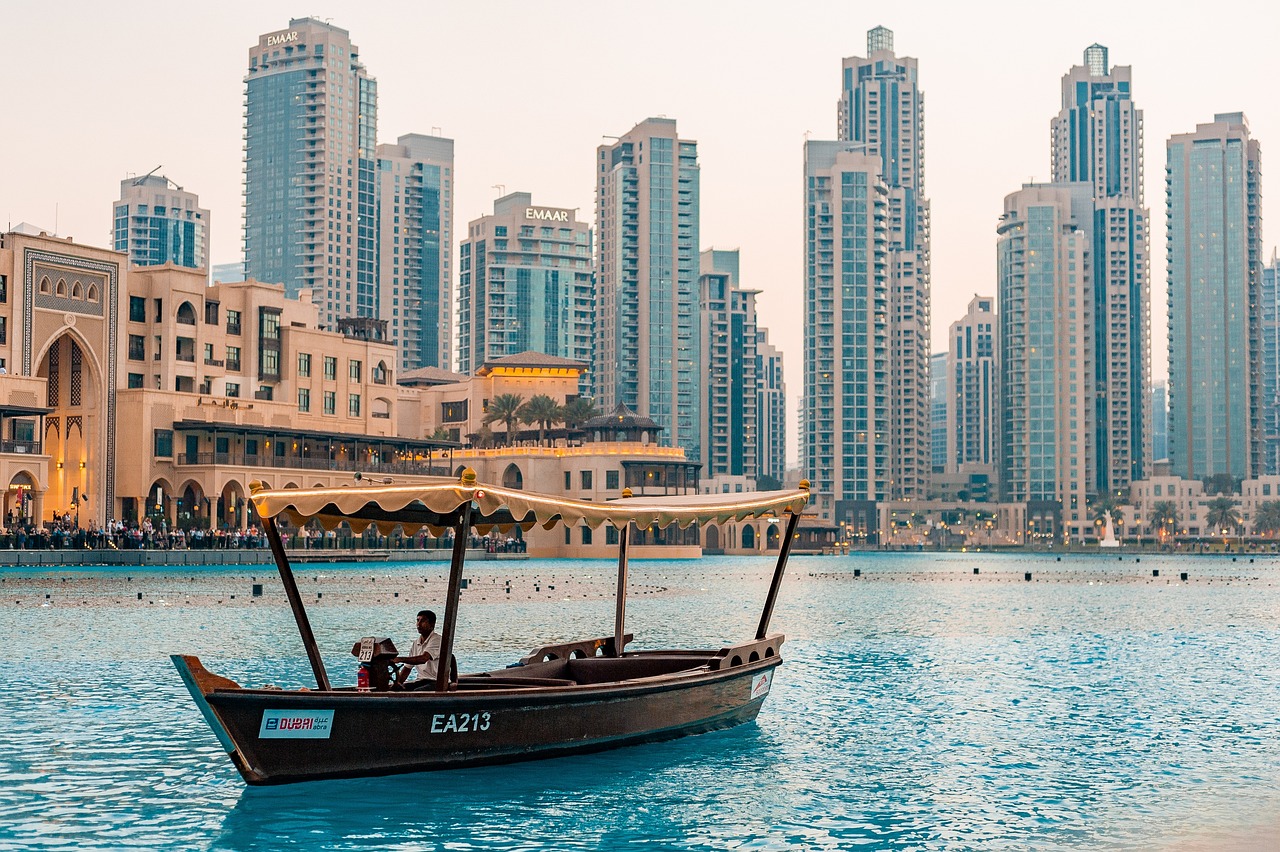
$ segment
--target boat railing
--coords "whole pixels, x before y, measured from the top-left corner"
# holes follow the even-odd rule
[[[709,663],[712,670],[720,670],[739,666],[778,656],[784,639],[784,635],[775,633],[760,639],[752,640],[720,649]]]
[[[589,657],[618,657],[614,645],[614,637],[605,637],[543,646],[520,659],[520,664],[525,665],[561,659],[573,659]],[[634,638],[632,634],[626,634],[623,638],[623,648]]]

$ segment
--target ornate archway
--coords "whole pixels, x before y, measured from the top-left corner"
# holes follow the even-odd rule
[[[510,463],[503,474],[502,484],[504,488],[516,490],[522,490],[523,486],[523,475],[519,468],[516,464]]]
[[[41,355],[34,374],[46,380],[45,406],[51,410],[44,420],[43,450],[50,458],[50,480],[41,510],[42,520],[50,520],[54,513],[65,513],[82,520],[101,517],[104,510],[93,498],[102,493],[99,480],[108,464],[103,457],[107,413],[102,398],[102,369],[83,337],[72,327],[68,327],[55,337]]]

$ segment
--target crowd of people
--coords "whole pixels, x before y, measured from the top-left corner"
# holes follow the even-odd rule
[[[269,547],[265,533],[255,524],[242,531],[235,528],[213,529],[171,527],[166,519],[144,518],[141,522],[112,520],[103,525],[91,522],[82,528],[74,514],[55,514],[52,521],[41,524],[11,515],[0,529],[0,549],[38,550],[57,549],[99,549],[132,550],[146,549],[185,550],[259,549]],[[378,536],[371,531],[355,536],[349,530],[335,531],[303,528],[283,531],[282,540],[287,548],[314,549],[427,549],[452,547],[453,533],[448,529],[440,539],[421,533],[415,536]],[[468,547],[494,553],[524,553],[526,545],[522,540],[494,535],[484,537],[473,534],[468,538]]]

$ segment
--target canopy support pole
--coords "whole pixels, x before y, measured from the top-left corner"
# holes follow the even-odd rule
[[[452,666],[452,650],[456,628],[462,576],[466,547],[471,525],[472,504],[469,499],[461,508],[458,522],[454,529],[454,538],[450,571],[446,596],[444,619],[441,635],[440,655],[437,668],[435,691],[446,692],[449,685]]]
[[[614,641],[614,656],[622,658],[624,647],[626,599],[628,583],[628,567],[627,550],[631,524],[629,520],[620,532],[619,558],[616,603]]]
[[[801,513],[793,510],[788,520],[785,534],[780,547],[780,551],[771,585],[767,595],[757,632],[756,639],[764,639],[766,634],[782,581],[795,533]]]
[[[262,521],[278,570],[314,674],[319,690],[328,691],[332,688],[310,625],[274,519],[263,517]]]

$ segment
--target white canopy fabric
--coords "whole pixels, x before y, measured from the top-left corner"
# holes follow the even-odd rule
[[[373,524],[385,536],[399,526],[410,536],[425,527],[437,536],[457,523],[463,506],[473,502],[472,525],[483,535],[495,528],[505,532],[516,526],[529,530],[536,524],[548,529],[557,525],[576,526],[584,522],[594,530],[606,522],[619,530],[634,522],[640,528],[700,525],[800,513],[810,497],[806,481],[800,489],[752,493],[650,497],[629,497],[607,502],[591,502],[477,483],[469,470],[459,479],[433,478],[406,485],[385,485],[303,489],[265,490],[259,482],[250,483],[251,498],[260,517],[268,520],[283,516],[299,526],[315,518],[327,530],[346,522],[357,534]]]

